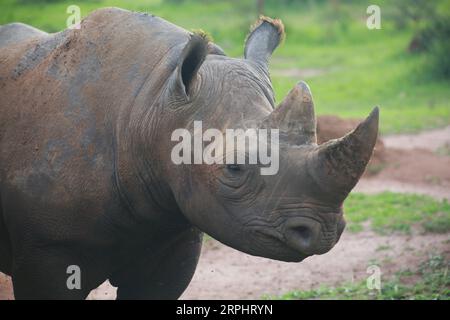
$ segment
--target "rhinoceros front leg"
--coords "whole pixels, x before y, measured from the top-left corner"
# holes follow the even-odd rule
[[[200,253],[202,242],[202,233],[193,228],[184,232],[168,245],[159,250],[148,249],[143,252],[125,268],[110,278],[111,283],[118,287],[117,292],[117,299],[176,299],[180,297],[189,284],[195,271]]]
[[[83,279],[83,273],[86,273],[86,268],[80,267],[80,271],[79,288],[77,285],[73,286],[74,282],[69,279],[68,267],[72,265],[79,265],[77,257],[62,248],[44,247],[46,248],[29,248],[22,250],[21,254],[14,257],[12,277],[15,299],[36,300],[34,299],[78,300],[85,299],[91,288],[87,287],[87,283]]]

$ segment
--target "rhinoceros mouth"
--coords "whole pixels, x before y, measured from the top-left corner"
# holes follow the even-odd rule
[[[293,259],[296,261],[300,261],[307,257],[317,254],[322,254],[328,252],[336,244],[343,229],[344,228],[332,228],[325,230],[320,222],[316,219],[312,219],[308,217],[300,216],[302,217],[289,217],[283,223],[277,227],[271,226],[254,226],[250,228],[254,233],[253,240],[257,242],[256,247],[263,246],[267,250],[269,246],[273,251],[277,251],[277,254],[289,256],[288,260]]]
[[[269,228],[271,227],[264,228],[259,226],[251,228],[253,232],[252,242],[256,241],[255,248],[256,246],[256,254],[261,256],[290,262],[299,262],[311,255],[294,249],[287,244],[286,240],[282,234],[276,230]],[[265,253],[263,254],[258,254],[259,250]]]

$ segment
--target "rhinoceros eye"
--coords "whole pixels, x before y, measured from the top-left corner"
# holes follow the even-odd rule
[[[227,170],[234,172],[236,172],[241,171],[241,167],[237,164],[229,164],[226,166]]]

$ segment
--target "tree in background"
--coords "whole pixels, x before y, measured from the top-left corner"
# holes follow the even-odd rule
[[[417,54],[428,54],[428,67],[436,76],[450,78],[450,9],[443,1],[415,0],[399,0],[396,4],[396,10],[393,16],[397,28],[402,29],[413,27],[414,33],[408,47],[408,51]]]
[[[257,11],[258,15],[263,15],[264,13],[264,0],[257,0]]]

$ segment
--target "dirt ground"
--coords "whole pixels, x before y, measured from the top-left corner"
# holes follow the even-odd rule
[[[446,252],[450,254],[448,242],[450,237],[446,235],[380,236],[369,231],[355,234],[345,233],[337,245],[327,254],[308,258],[300,263],[286,263],[242,254],[215,241],[206,244],[201,256],[200,262],[196,273],[190,285],[183,295],[181,299],[258,299],[265,295],[279,295],[295,290],[307,290],[319,287],[323,285],[337,285],[346,282],[359,281],[368,277],[367,267],[375,261],[382,264],[381,270],[382,274],[388,275],[400,269],[416,265],[425,259],[429,252]],[[390,248],[387,250],[380,250],[380,248]]]
[[[448,149],[450,137],[449,127],[441,130],[435,130],[433,135],[428,135],[430,143],[420,137],[424,144],[420,144],[416,141],[410,144],[406,141],[402,144],[397,145],[397,142],[394,137],[384,140],[384,149],[381,156],[382,160],[375,164],[370,164],[367,174],[356,187],[355,191],[373,193],[387,190],[395,192],[400,192],[424,194],[441,199],[450,199],[450,149]],[[435,144],[440,138],[443,144]],[[402,141],[405,136],[399,137]]]
[[[431,252],[437,252],[450,255],[450,235],[424,234],[380,236],[368,230],[358,233],[344,232],[340,241],[328,254],[310,257],[301,263],[285,263],[247,255],[225,246],[214,240],[208,240],[203,247],[201,258],[192,282],[181,299],[256,299],[266,294],[276,295],[295,290],[306,290],[323,285],[333,285],[344,282],[356,281],[367,277],[367,266],[375,262],[381,262],[383,275],[387,276],[398,270],[415,266]],[[366,173],[356,187],[355,191],[371,193],[386,191],[426,194],[439,199],[450,199],[450,126],[442,129],[432,130],[418,134],[385,136],[378,141],[373,159]],[[333,116],[325,116],[318,119],[318,137],[320,142],[341,136],[355,127],[357,120],[343,120]],[[89,299],[115,299],[115,289],[107,282],[91,293]],[[0,299],[13,299],[10,278],[0,273]]]

